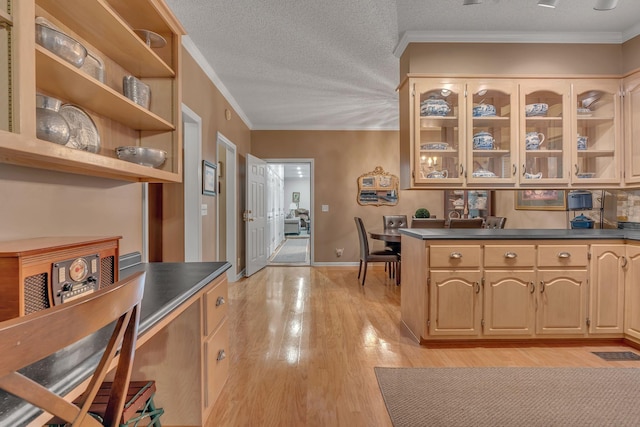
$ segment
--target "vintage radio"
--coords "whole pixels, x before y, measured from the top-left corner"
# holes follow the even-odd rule
[[[77,298],[114,283],[119,279],[118,275],[119,243],[120,236],[114,237],[50,237],[0,242],[0,291],[3,295],[0,299],[0,321],[36,312]]]

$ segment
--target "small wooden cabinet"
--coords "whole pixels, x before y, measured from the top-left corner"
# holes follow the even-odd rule
[[[624,316],[625,272],[623,265],[627,262],[625,258],[626,254],[625,245],[619,244],[596,244],[591,245],[590,292],[589,317],[590,321],[589,334],[605,334],[610,333],[619,334],[624,331]]]
[[[479,336],[481,332],[482,309],[481,274],[480,268],[481,250],[480,246],[453,245],[433,245],[430,249],[429,295],[430,301],[429,314],[429,336]]]
[[[624,284],[625,288],[624,325],[624,332],[638,343],[640,343],[640,244],[637,242],[626,244],[626,258],[623,267],[625,271],[625,279]]]
[[[180,109],[181,101],[180,94],[181,36],[185,32],[162,0],[142,0],[134,2],[123,0],[21,0],[13,3],[13,48],[11,65],[15,78],[12,95],[15,103],[10,110],[9,126],[2,126],[0,132],[0,152],[3,162],[47,169],[133,181],[164,182],[182,182],[182,138]],[[79,107],[87,113],[95,123],[100,137],[100,150],[96,153],[75,149],[36,138],[36,93],[41,93]],[[58,56],[35,43],[35,17],[44,17],[63,32],[77,40],[104,63],[104,82],[69,64]],[[160,149],[167,152],[167,160],[159,169],[119,160],[114,149],[120,146],[136,146]],[[148,110],[123,95],[123,78],[130,74],[151,87],[151,105]],[[168,41],[164,48],[151,48],[133,31],[144,28],[159,34]]]

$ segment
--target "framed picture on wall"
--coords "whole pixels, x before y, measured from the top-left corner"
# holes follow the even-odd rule
[[[565,190],[516,190],[515,207],[516,210],[566,210],[566,194]]]
[[[217,188],[217,176],[216,165],[203,159],[202,178],[202,194],[205,195],[215,196]]]
[[[300,202],[300,193],[298,192],[293,192],[292,195],[292,202],[297,204],[298,203]]]

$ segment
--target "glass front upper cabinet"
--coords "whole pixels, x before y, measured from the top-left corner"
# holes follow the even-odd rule
[[[523,185],[558,184],[568,184],[570,177],[569,164],[571,152],[569,142],[576,138],[569,138],[571,112],[569,108],[570,90],[571,85],[564,81],[539,80],[525,83],[521,86],[520,109],[520,115],[522,123],[518,144],[520,156],[519,173],[519,182]]]
[[[517,130],[517,84],[511,81],[493,80],[491,81],[470,81],[467,85],[467,133],[464,140],[467,154],[465,172],[467,182],[471,184],[512,184],[516,182],[517,176],[517,165],[515,161]]]
[[[463,136],[464,85],[458,82],[431,80],[416,83],[414,89],[414,139],[415,149],[414,182],[419,183],[425,183],[438,185],[459,184],[463,183],[463,161],[466,149],[461,143]]]
[[[572,166],[571,174],[573,183],[581,185],[590,184],[619,184],[621,180],[620,166],[621,160],[620,103],[620,82],[616,80],[587,80],[573,83],[572,105],[576,118],[571,140]]]

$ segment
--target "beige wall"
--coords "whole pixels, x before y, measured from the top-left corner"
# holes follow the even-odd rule
[[[120,249],[121,254],[142,250],[142,184],[117,181],[99,178],[29,168],[4,164],[0,164],[0,220],[2,224],[0,231],[0,241],[49,236],[121,236]]]
[[[411,43],[401,57],[401,80],[407,73],[429,73],[451,75],[544,75],[620,75],[622,71],[622,46],[615,44],[520,44],[498,43]]]
[[[622,45],[623,59],[623,67],[622,71],[626,74],[635,71],[640,70],[640,36],[636,36],[636,37],[626,42]]]
[[[236,145],[238,157],[238,170],[242,172],[246,156],[249,151],[250,139],[250,131],[212,82],[187,51],[183,49],[182,78],[182,102],[202,118],[202,158],[215,163],[219,160],[216,145],[217,132],[221,133]],[[182,184],[166,184],[163,190],[163,261],[184,261],[184,196]],[[202,230],[203,252],[202,257],[203,261],[213,261],[218,259],[215,249],[217,236],[216,223],[216,203],[224,197],[224,193],[215,197],[202,196],[201,203],[208,205],[208,215],[203,218]],[[238,242],[244,242],[244,225],[240,218],[244,204],[243,197],[238,196]],[[244,260],[244,246],[239,243],[237,256]],[[241,172],[237,177],[239,186],[245,179]],[[225,118],[225,109],[230,111],[230,121]],[[239,265],[239,271],[244,267]],[[225,260],[229,258],[225,253]],[[220,203],[224,206],[224,201]]]
[[[357,203],[357,178],[379,166],[389,173],[399,175],[399,133],[394,131],[252,131],[251,153],[261,158],[313,158],[315,167],[314,180],[314,210],[312,214],[314,241],[315,262],[354,262],[358,260],[358,239],[353,216],[361,216],[367,228],[382,227],[382,214],[405,214],[410,217],[418,207],[426,207],[432,214],[442,218],[444,207],[443,191],[433,190],[400,190],[398,206],[362,206]],[[513,191],[498,191],[496,195],[497,214],[509,217],[508,224],[512,228],[566,228],[565,212],[514,211]],[[338,259],[335,253],[335,248],[344,248],[344,255]],[[329,205],[329,212],[321,212],[322,204]],[[383,244],[375,242],[376,248],[381,249]]]

